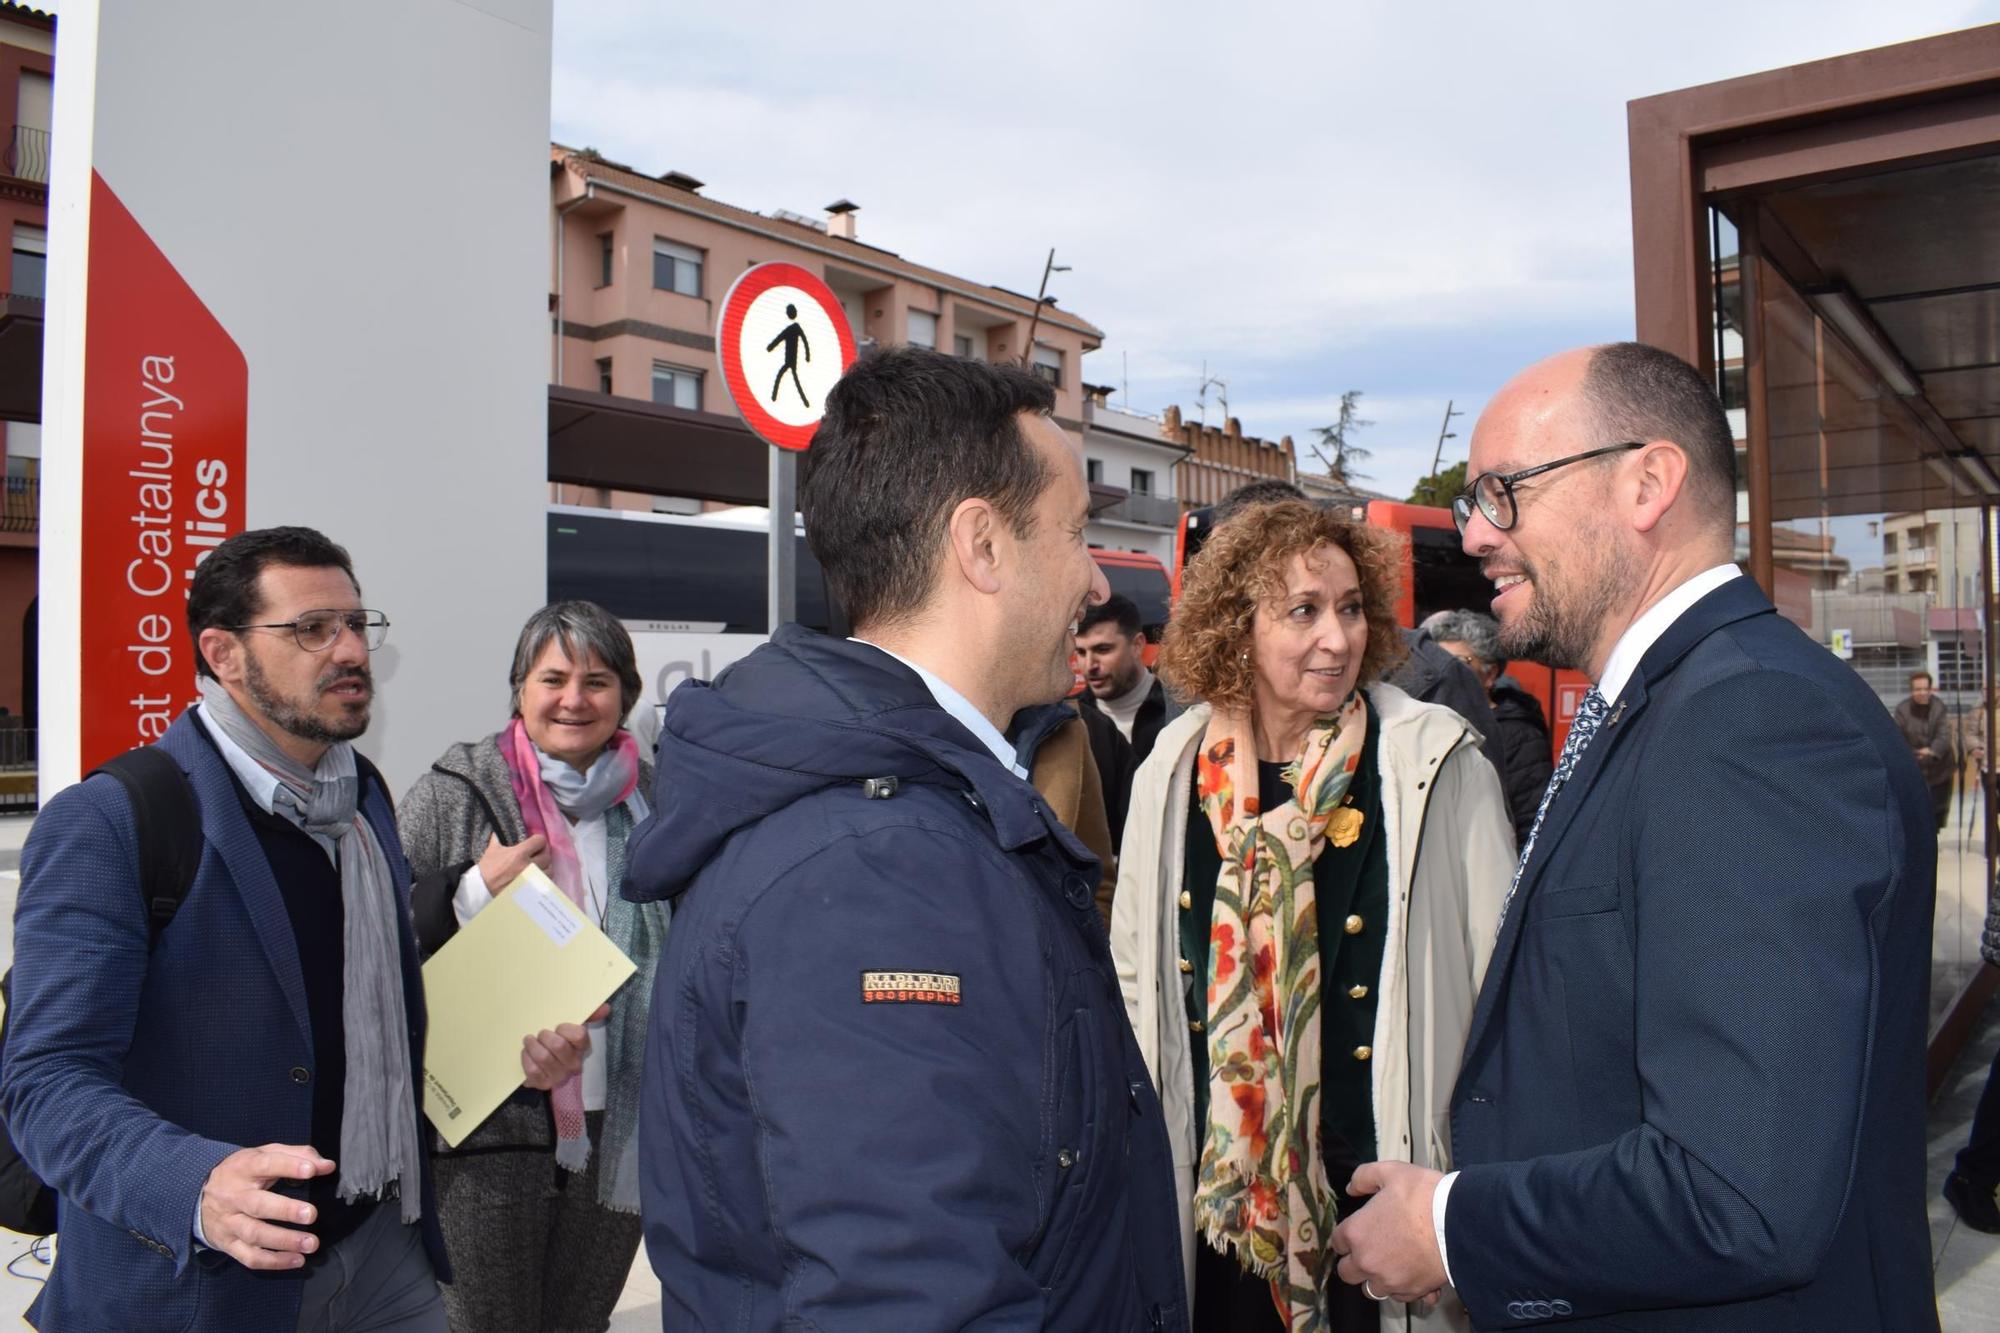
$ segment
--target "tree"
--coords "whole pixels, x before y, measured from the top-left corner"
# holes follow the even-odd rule
[[[1467,462],[1462,460],[1434,475],[1421,479],[1412,491],[1409,502],[1420,505],[1448,508],[1467,483]]]
[[[1358,402],[1362,395],[1361,390],[1348,390],[1341,395],[1338,420],[1330,425],[1314,429],[1320,440],[1319,444],[1310,449],[1337,481],[1350,482],[1365,478],[1366,474],[1357,470],[1353,465],[1367,460],[1372,452],[1354,442],[1353,435],[1374,422],[1358,417]]]

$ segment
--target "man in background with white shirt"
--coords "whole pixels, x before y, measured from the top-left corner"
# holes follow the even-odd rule
[[[1454,505],[1466,550],[1483,561],[1508,656],[1586,672],[1593,680],[1524,847],[1475,1014],[1451,1110],[1452,1174],[1387,1162],[1361,1168],[1353,1190],[1376,1195],[1336,1231],[1341,1277],[1384,1299],[1419,1301],[1449,1281],[1482,1330],[1564,1321],[1563,1327],[1801,1333],[1827,1329],[1936,1330],[1925,1206],[1924,1064],[1935,853],[1927,791],[1895,727],[1855,673],[1788,622],[1734,565],[1734,445],[1723,411],[1699,373],[1665,352],[1629,342],[1565,353],[1524,371],[1490,402],[1472,438],[1469,486]]]
[[[1135,765],[1145,760],[1170,712],[1163,686],[1144,664],[1145,639],[1137,606],[1130,599],[1116,593],[1100,606],[1091,607],[1081,620],[1075,644],[1087,689],[1078,707],[1098,710],[1110,719],[1133,749]]]
[[[1170,1154],[1158,1103],[1127,1023],[1097,908],[1098,864],[1027,780],[1038,747],[1075,716],[1064,704],[1076,620],[1109,592],[1083,538],[1090,502],[1079,449],[1051,419],[1052,390],[1023,371],[906,347],[864,356],[834,387],[799,476],[807,540],[855,631],[843,641],[790,624],[712,683],[683,683],[664,708],[654,815],[633,837],[628,897],[674,900],[674,917],[651,1008],[640,1155],[646,1240],[671,1328],[1176,1330],[1187,1327]]]

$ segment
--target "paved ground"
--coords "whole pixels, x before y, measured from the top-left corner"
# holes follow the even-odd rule
[[[1944,1333],[2000,1333],[2000,1237],[1984,1236],[1960,1226],[1937,1192],[1953,1156],[1963,1142],[1995,1048],[2000,1045],[2000,1002],[1985,1015],[1982,1030],[1965,1052],[1931,1115],[1928,1193],[1938,1296]],[[1941,845],[1936,937],[1938,965],[1933,987],[1935,1011],[1947,1004],[1978,959],[1976,944],[1984,909],[1984,851],[1975,828],[1956,816]],[[9,1326],[33,1298],[35,1282],[47,1269],[24,1238],[0,1230],[0,1322]],[[642,1252],[610,1326],[614,1333],[653,1333],[661,1324],[659,1288]],[[0,921],[11,922],[20,846],[31,820],[24,817],[0,817]],[[11,929],[0,925],[0,968],[11,963]]]

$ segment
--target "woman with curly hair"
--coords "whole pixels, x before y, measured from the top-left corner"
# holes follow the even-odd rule
[[[1336,1221],[1363,1202],[1345,1192],[1357,1166],[1384,1157],[1449,1170],[1448,1102],[1514,860],[1512,834],[1501,785],[1472,728],[1450,709],[1419,703],[1377,678],[1403,652],[1393,610],[1399,589],[1399,539],[1297,500],[1250,507],[1220,526],[1188,569],[1158,665],[1169,688],[1194,704],[1162,733],[1133,786],[1110,938],[1129,1016],[1157,1086],[1174,1147],[1195,1329],[1380,1329],[1378,1294],[1342,1284],[1329,1243]],[[1449,1298],[1436,1309],[1392,1306],[1396,1327],[1462,1327],[1464,1315]]]

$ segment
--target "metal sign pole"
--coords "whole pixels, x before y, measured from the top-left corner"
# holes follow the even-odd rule
[[[797,468],[798,453],[793,450],[773,447],[771,451],[769,478],[769,527],[767,557],[767,625],[773,634],[779,626],[796,620],[797,564],[796,524]]]

